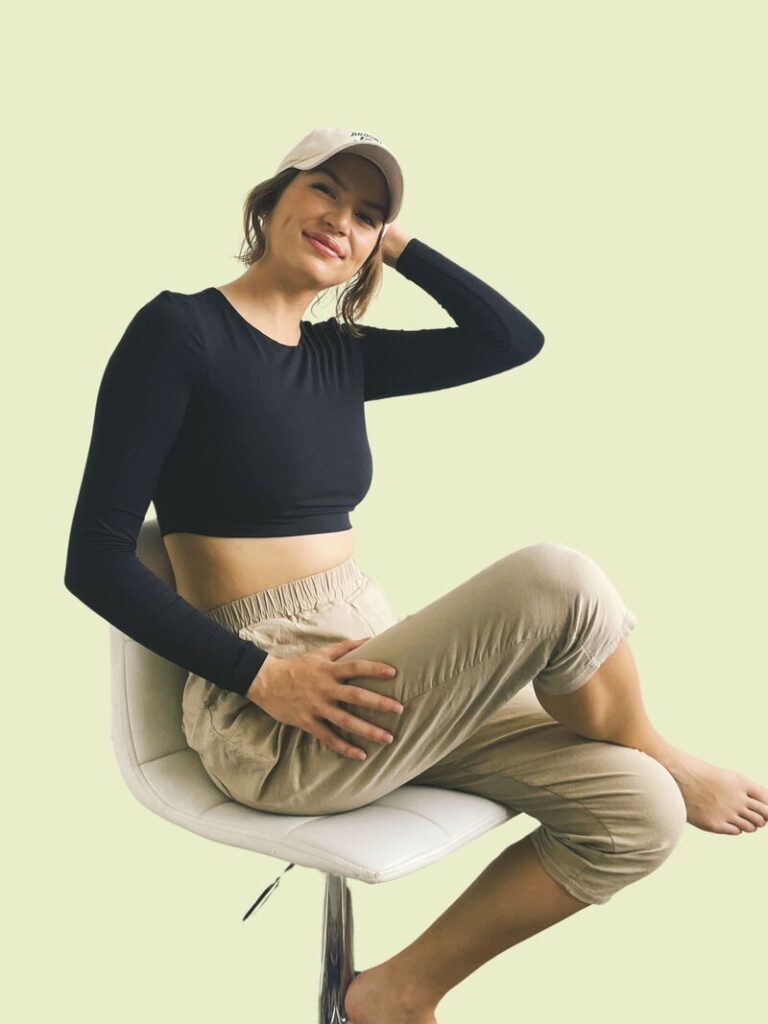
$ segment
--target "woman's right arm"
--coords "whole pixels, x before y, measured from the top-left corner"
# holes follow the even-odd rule
[[[268,656],[266,651],[233,633],[191,605],[144,565],[136,554],[137,540],[166,457],[178,434],[194,392],[206,386],[207,362],[204,344],[186,315],[182,301],[166,290],[145,304],[133,317],[108,362],[98,392],[89,450],[69,536],[64,582],[67,589],[91,609],[140,644],[169,661],[208,680],[223,689],[245,695]]]

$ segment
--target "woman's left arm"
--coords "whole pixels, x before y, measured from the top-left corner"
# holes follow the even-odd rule
[[[531,360],[541,349],[545,338],[539,328],[503,295],[472,273],[417,238],[406,234],[393,222],[381,241],[383,261],[431,295],[453,319],[455,326],[426,329],[386,329],[361,325],[362,337],[355,343],[360,345],[364,370],[364,398],[368,400],[440,390],[495,375]]]
[[[396,222],[392,222],[388,227],[386,232],[381,242],[381,248],[383,261],[387,266],[396,267],[397,260],[412,236],[405,234]]]

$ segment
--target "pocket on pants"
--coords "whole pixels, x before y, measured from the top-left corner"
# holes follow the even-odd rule
[[[188,745],[198,753],[204,761],[208,758],[211,763],[222,761],[233,762],[239,757],[273,764],[279,753],[277,734],[279,723],[260,707],[241,694],[223,690],[204,678],[190,673],[184,688],[182,725]]]
[[[269,754],[265,753],[266,748],[262,745],[257,752],[250,751],[248,742],[232,743],[224,740],[212,733],[209,743],[198,753],[204,769],[218,789],[232,800],[251,806],[255,806],[265,782],[279,761],[277,753]]]
[[[210,716],[208,729],[201,730],[198,752],[205,770],[221,791],[235,801],[253,804],[267,778],[280,759],[281,725],[259,706],[248,700],[247,706],[242,708],[231,721],[225,716],[218,718]]]

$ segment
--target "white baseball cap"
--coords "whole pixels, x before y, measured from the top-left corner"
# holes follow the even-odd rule
[[[344,151],[357,154],[372,161],[384,174],[390,193],[390,210],[387,224],[395,220],[402,206],[403,190],[403,175],[400,165],[395,157],[380,139],[370,133],[339,128],[319,128],[312,131],[293,147],[280,163],[275,174],[289,167],[308,170],[322,163],[337,153]]]

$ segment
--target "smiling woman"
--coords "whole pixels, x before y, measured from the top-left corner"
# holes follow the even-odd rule
[[[649,733],[626,727],[627,712],[640,722],[627,640],[637,621],[606,573],[587,556],[562,544],[540,543],[509,552],[421,609],[398,618],[378,583],[354,559],[350,515],[371,488],[373,462],[365,422],[366,402],[459,387],[513,370],[535,358],[545,341],[541,330],[500,291],[396,223],[403,192],[399,166],[387,148],[366,133],[320,128],[301,141],[246,201],[246,271],[231,283],[190,293],[162,290],[135,313],[109,360],[97,396],[92,437],[69,540],[64,584],[80,599],[138,643],[186,670],[182,729],[213,783],[232,800],[273,813],[311,815],[343,812],[373,802],[409,782],[475,793],[540,819],[540,826],[501,855],[428,931],[391,959],[353,978],[343,1010],[354,1020],[369,1020],[374,1003],[383,1020],[430,1020],[443,994],[495,954],[590,904],[599,904],[660,866],[672,851],[687,820],[722,831],[756,830],[768,817],[768,790],[742,776],[692,766],[675,776],[641,747]],[[453,323],[426,329],[385,329],[356,322],[375,294],[384,262],[431,297]],[[156,577],[136,555],[136,542],[151,500],[173,569],[176,589]],[[308,305],[328,288],[343,288],[338,315],[316,323],[301,319]]]

